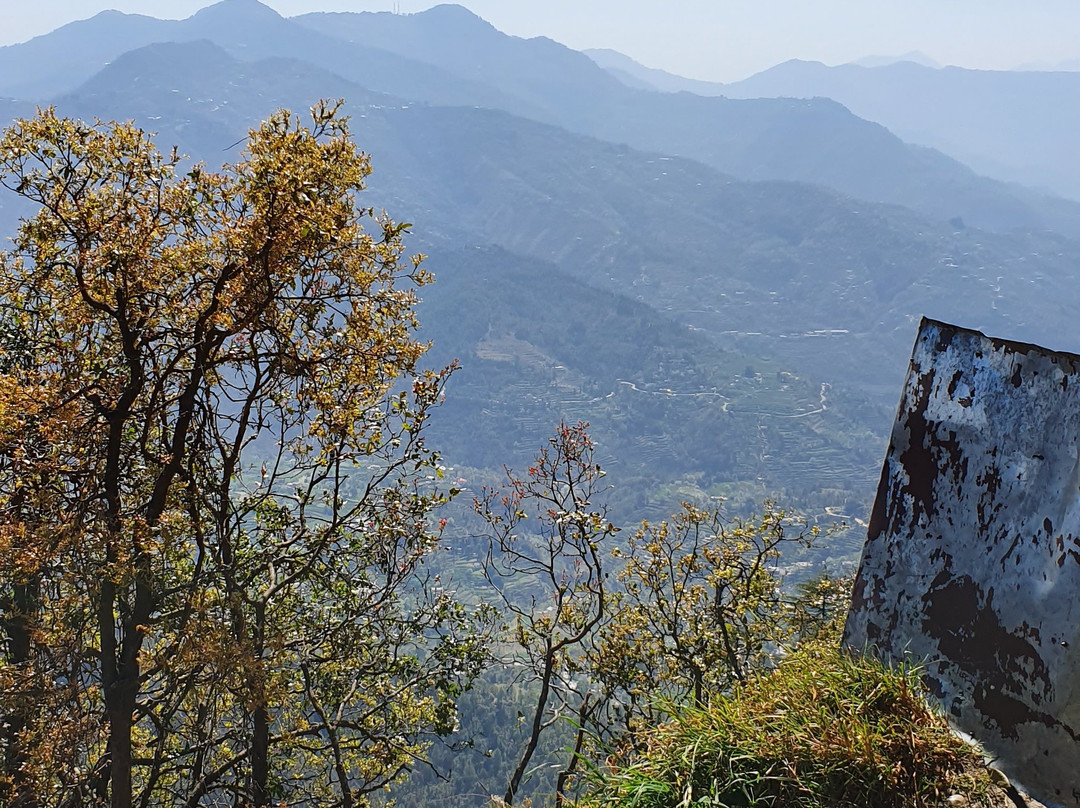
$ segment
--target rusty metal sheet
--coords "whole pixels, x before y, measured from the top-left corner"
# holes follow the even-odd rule
[[[845,631],[845,642],[850,648],[870,650],[891,661],[914,658],[926,662],[926,681],[956,725],[979,740],[998,760],[998,765],[1042,800],[1080,808],[1080,356],[998,339],[943,323],[924,319],[920,327],[880,481]]]

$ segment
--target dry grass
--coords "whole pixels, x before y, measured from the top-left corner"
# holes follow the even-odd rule
[[[945,805],[948,798],[959,793],[967,806],[1003,804],[979,754],[951,732],[944,718],[928,709],[915,670],[891,670],[871,660],[854,657],[829,646],[811,645],[790,656],[776,669],[705,709],[683,711],[674,722],[658,728],[649,738],[644,751],[613,762],[608,771],[596,771],[592,790],[580,804],[589,808],[687,808],[700,805],[754,808],[773,805],[789,808],[920,808]]]

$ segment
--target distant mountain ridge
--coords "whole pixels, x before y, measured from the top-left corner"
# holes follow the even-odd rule
[[[362,202],[417,225],[411,247],[430,253],[429,266],[444,282],[424,291],[424,337],[435,341],[434,358],[463,358],[454,421],[443,436],[458,462],[484,467],[529,453],[558,416],[592,419],[605,452],[635,480],[632,497],[656,491],[657,500],[719,495],[749,500],[774,492],[814,513],[849,507],[860,515],[870,500],[884,436],[918,317],[925,314],[1016,338],[1074,348],[1080,244],[1037,226],[1047,219],[1000,184],[984,180],[936,152],[907,146],[879,125],[857,119],[834,101],[712,99],[628,89],[586,57],[550,41],[508,38],[458,7],[441,7],[434,16],[356,15],[288,21],[252,0],[229,0],[182,22],[163,22],[166,41],[114,53],[93,76],[53,96],[61,112],[91,118],[131,119],[211,166],[235,157],[250,126],[281,105],[300,111],[319,97],[344,97],[360,147],[371,152],[375,172]],[[856,199],[835,189],[782,177],[828,177],[861,187],[873,199],[937,194],[939,205],[916,210]],[[100,55],[108,15],[65,30],[71,71],[80,51],[78,30],[91,38],[86,51]],[[995,213],[1004,233],[977,230],[968,209]],[[441,45],[432,28],[465,32]],[[373,19],[382,48],[362,41]],[[13,226],[10,207],[1,209],[7,231]]]
[[[898,56],[866,56],[849,63],[864,67],[881,67],[901,63],[908,62],[935,69],[941,68],[942,65],[921,51],[911,51]]]
[[[835,328],[859,335],[919,307],[942,318],[965,311],[977,326],[1046,340],[1030,310],[1011,316],[1006,306],[991,320],[998,275],[1034,283],[1041,273],[1026,267],[1036,253],[1044,267],[1039,284],[1063,282],[1080,256],[1072,243],[1052,236],[1002,236],[934,222],[897,207],[860,204],[829,190],[791,182],[741,182],[692,161],[635,150],[492,110],[428,106],[373,92],[333,74],[292,60],[238,62],[210,42],[156,45],[123,56],[59,104],[63,112],[137,118],[194,154],[214,154],[237,143],[247,125],[281,104],[296,108],[320,90],[348,97],[358,140],[374,154],[373,192],[381,205],[408,215],[422,235],[436,242],[490,244],[539,260],[550,261],[596,288],[642,296],[655,306],[669,309],[708,333],[756,331],[785,341],[783,356],[823,374],[844,366],[845,358],[820,354],[813,340],[792,340],[791,334]],[[902,368],[882,360],[894,350],[906,355],[905,335],[898,333],[891,349],[872,348],[878,358],[858,373],[865,383],[893,378]],[[1037,285],[1046,291],[1037,304],[1055,310],[1080,293]],[[761,323],[760,307],[777,312]],[[723,278],[714,288],[704,278]]]
[[[224,0],[183,21],[156,21],[128,15],[103,14],[24,44],[0,49],[0,95],[30,86],[57,96],[124,51],[155,41],[211,40],[245,62],[274,56],[302,60],[373,90],[420,103],[495,108],[631,147],[692,158],[741,178],[795,180],[825,185],[862,199],[902,204],[946,220],[960,218],[969,225],[998,229],[1054,229],[1080,236],[1080,207],[997,185],[939,154],[905,144],[881,126],[852,116],[842,105],[822,99],[733,100],[630,89],[582,54],[544,38],[525,40],[508,36],[459,6],[441,5],[420,14],[308,14],[288,20],[255,0]],[[29,82],[19,77],[35,74],[37,64],[50,62],[54,34],[63,40],[64,58],[41,68],[48,81]]]
[[[827,67],[816,62],[788,62],[724,89],[731,97],[790,96],[798,97],[821,96],[833,98],[863,117],[880,122],[907,140],[938,148],[987,174],[1009,180],[1044,186],[1057,193],[1080,199],[1080,166],[1075,159],[1076,131],[1080,124],[1080,74],[1068,72],[1049,73],[972,70],[954,67],[935,69],[908,62],[872,68],[849,65]]]
[[[939,66],[919,53],[893,58],[871,58],[838,66],[793,59],[738,82],[725,84],[695,81],[646,68],[617,52],[590,52],[597,63],[634,87],[649,87],[666,92],[689,91],[705,96],[725,96],[731,98],[831,98],[861,117],[881,124],[906,141],[938,149],[989,177],[1044,188],[1072,199],[1080,199],[1080,164],[1075,159],[1075,133],[1080,123],[1080,61],[1016,71],[991,71]]]
[[[429,100],[434,103],[497,106],[515,103],[491,87],[454,77],[427,64],[376,48],[360,49],[336,37],[323,35],[285,19],[257,0],[222,0],[183,20],[173,21],[107,11],[23,43],[0,48],[0,94],[41,102],[74,90],[90,76],[124,53],[159,42],[186,42],[206,40],[219,45],[245,62],[270,57],[291,57],[346,75],[364,76],[364,84],[373,90]]]
[[[657,90],[664,92],[690,92],[705,96],[722,96],[724,84],[687,78],[664,70],[644,66],[633,59],[617,51],[610,49],[587,49],[582,52],[602,68],[611,73],[629,86],[639,89]]]
[[[470,81],[493,83],[503,93],[531,103],[535,108],[557,112],[538,116],[507,105],[499,108],[603,139],[699,160],[729,174],[748,179],[787,179],[825,185],[862,199],[899,203],[945,219],[960,217],[970,224],[997,229],[1048,228],[1079,235],[1080,208],[987,180],[948,158],[906,144],[881,127],[851,115],[846,108],[818,97],[799,102],[789,98],[749,99],[745,104],[727,98],[661,94],[619,85],[619,80],[582,54],[546,39],[523,40],[502,34],[467,10],[452,6],[438,6],[428,12],[406,15],[379,13],[308,14],[295,18],[298,23],[357,44],[381,47],[422,60]],[[444,17],[454,17],[453,31],[461,38],[452,48],[441,35]]]

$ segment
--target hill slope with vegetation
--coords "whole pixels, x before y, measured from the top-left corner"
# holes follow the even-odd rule
[[[22,203],[55,199],[5,262],[0,468],[2,617],[0,700],[5,790],[46,782],[85,801],[120,787],[195,805],[209,793],[264,805],[274,798],[357,806],[387,786],[404,805],[545,798],[581,782],[582,764],[623,766],[598,782],[594,799],[618,801],[627,782],[676,799],[730,795],[724,770],[764,799],[816,791],[818,801],[943,794],[979,768],[918,705],[912,679],[798,647],[845,608],[844,583],[823,574],[854,556],[858,535],[818,534],[821,525],[866,514],[916,318],[924,314],[1032,341],[1074,341],[1080,244],[1041,227],[1017,199],[938,155],[914,149],[830,102],[737,102],[628,91],[580,55],[547,41],[515,42],[455,6],[410,18],[354,16],[287,21],[254,0],[229,0],[179,23],[109,13],[0,54],[0,68],[65,45],[61,59],[22,90],[53,93],[61,114],[135,120],[134,127],[89,126],[42,116],[38,165],[62,164],[26,179],[25,139],[9,136],[2,218],[12,233]],[[421,775],[394,791],[439,735],[457,745],[429,757],[460,769],[451,785]],[[381,290],[326,291],[333,272],[403,269]],[[252,132],[278,105],[302,111],[324,95],[348,100],[316,106],[315,135],[281,112]],[[157,129],[167,166],[122,151]],[[26,706],[45,700],[63,719],[52,726]],[[802,521],[767,499],[773,494],[807,513]],[[26,78],[0,69],[0,91]],[[835,188],[917,207],[857,200]],[[715,751],[684,767],[688,747]],[[235,161],[218,176],[197,162]],[[372,154],[373,176],[346,133]],[[148,344],[181,356],[144,358]],[[421,272],[404,255],[428,252]]]
[[[427,291],[432,312],[426,325],[441,359],[463,358],[460,388],[474,404],[448,404],[473,413],[467,442],[448,434],[455,466],[505,462],[536,441],[510,437],[505,426],[519,422],[536,438],[560,418],[593,420],[609,453],[651,492],[661,479],[671,484],[663,509],[684,492],[735,495],[740,503],[772,491],[811,511],[861,518],[868,510],[884,435],[906,360],[912,325],[923,314],[1037,342],[1059,341],[1078,299],[1070,278],[1080,247],[1052,234],[995,234],[938,223],[898,207],[857,203],[832,191],[796,183],[738,181],[692,161],[628,149],[492,110],[425,106],[382,95],[325,70],[288,59],[241,63],[210,42],[156,45],[126,54],[59,103],[71,115],[133,118],[193,156],[219,154],[242,144],[246,128],[277,105],[303,109],[318,92],[349,98],[357,137],[374,156],[371,200],[415,223],[414,248],[430,253],[432,270],[445,282]],[[456,251],[466,245],[498,245],[506,254],[476,252],[480,264],[506,263],[506,275],[471,268]],[[640,341],[675,339],[654,351],[625,353],[628,333]],[[686,329],[654,325],[638,330],[646,312]],[[544,387],[558,376],[564,390]]]

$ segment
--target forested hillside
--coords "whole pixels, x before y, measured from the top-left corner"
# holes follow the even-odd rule
[[[507,398],[486,388],[544,392],[474,409],[469,442],[447,460],[470,467],[522,456],[558,414],[595,421],[597,438],[645,489],[635,500],[650,503],[662,482],[694,481],[687,490],[715,495],[739,492],[739,502],[780,491],[814,514],[833,512],[860,519],[868,506],[887,422],[917,316],[925,314],[1039,342],[1056,342],[1077,296],[1069,277],[1080,248],[1052,233],[990,233],[895,207],[856,202],[825,189],[796,183],[738,181],[691,161],[595,140],[494,110],[431,106],[380,95],[332,73],[291,59],[243,63],[207,42],[155,45],[123,55],[79,89],[58,99],[60,110],[79,116],[133,117],[197,157],[240,147],[245,127],[274,107],[302,108],[318,92],[347,98],[357,137],[373,155],[372,201],[415,222],[415,247],[431,254],[429,266],[444,283],[424,292],[433,304],[468,316],[425,322],[442,357],[461,357],[460,386],[493,403]],[[647,304],[654,316],[682,326],[690,363],[711,368],[699,374],[635,351],[629,368],[617,359],[629,328],[598,328],[596,310],[633,311],[630,300]],[[499,298],[487,282],[484,299],[439,301],[443,293],[467,294],[485,274],[458,259],[460,246],[491,244],[508,250]],[[514,272],[521,258],[553,263],[560,272]],[[618,405],[640,413],[615,430],[610,415]],[[695,404],[717,401],[718,421]],[[725,361],[704,360],[719,349],[732,355]],[[676,504],[677,494],[656,502],[661,510]],[[577,305],[585,294],[601,294],[592,305]],[[566,392],[547,384],[559,372]],[[546,309],[558,327],[541,328]],[[511,419],[531,432],[506,431]],[[554,335],[570,340],[561,348],[550,343]],[[717,437],[702,442],[700,428]]]
[[[550,40],[509,37],[457,5],[415,14],[306,14],[288,20],[255,0],[226,0],[179,21],[108,12],[0,52],[0,110],[9,129],[1,153],[0,233],[37,214],[5,256],[0,302],[0,494],[4,633],[4,795],[45,782],[32,808],[93,803],[114,794],[147,804],[300,803],[359,806],[388,794],[403,806],[544,802],[610,753],[633,766],[649,727],[675,715],[674,701],[704,708],[772,670],[779,652],[835,632],[848,572],[860,546],[915,328],[922,315],[1061,349],[1079,350],[1080,204],[988,179],[826,99],[734,99],[629,87],[584,55]],[[26,708],[59,681],[55,728]]]

